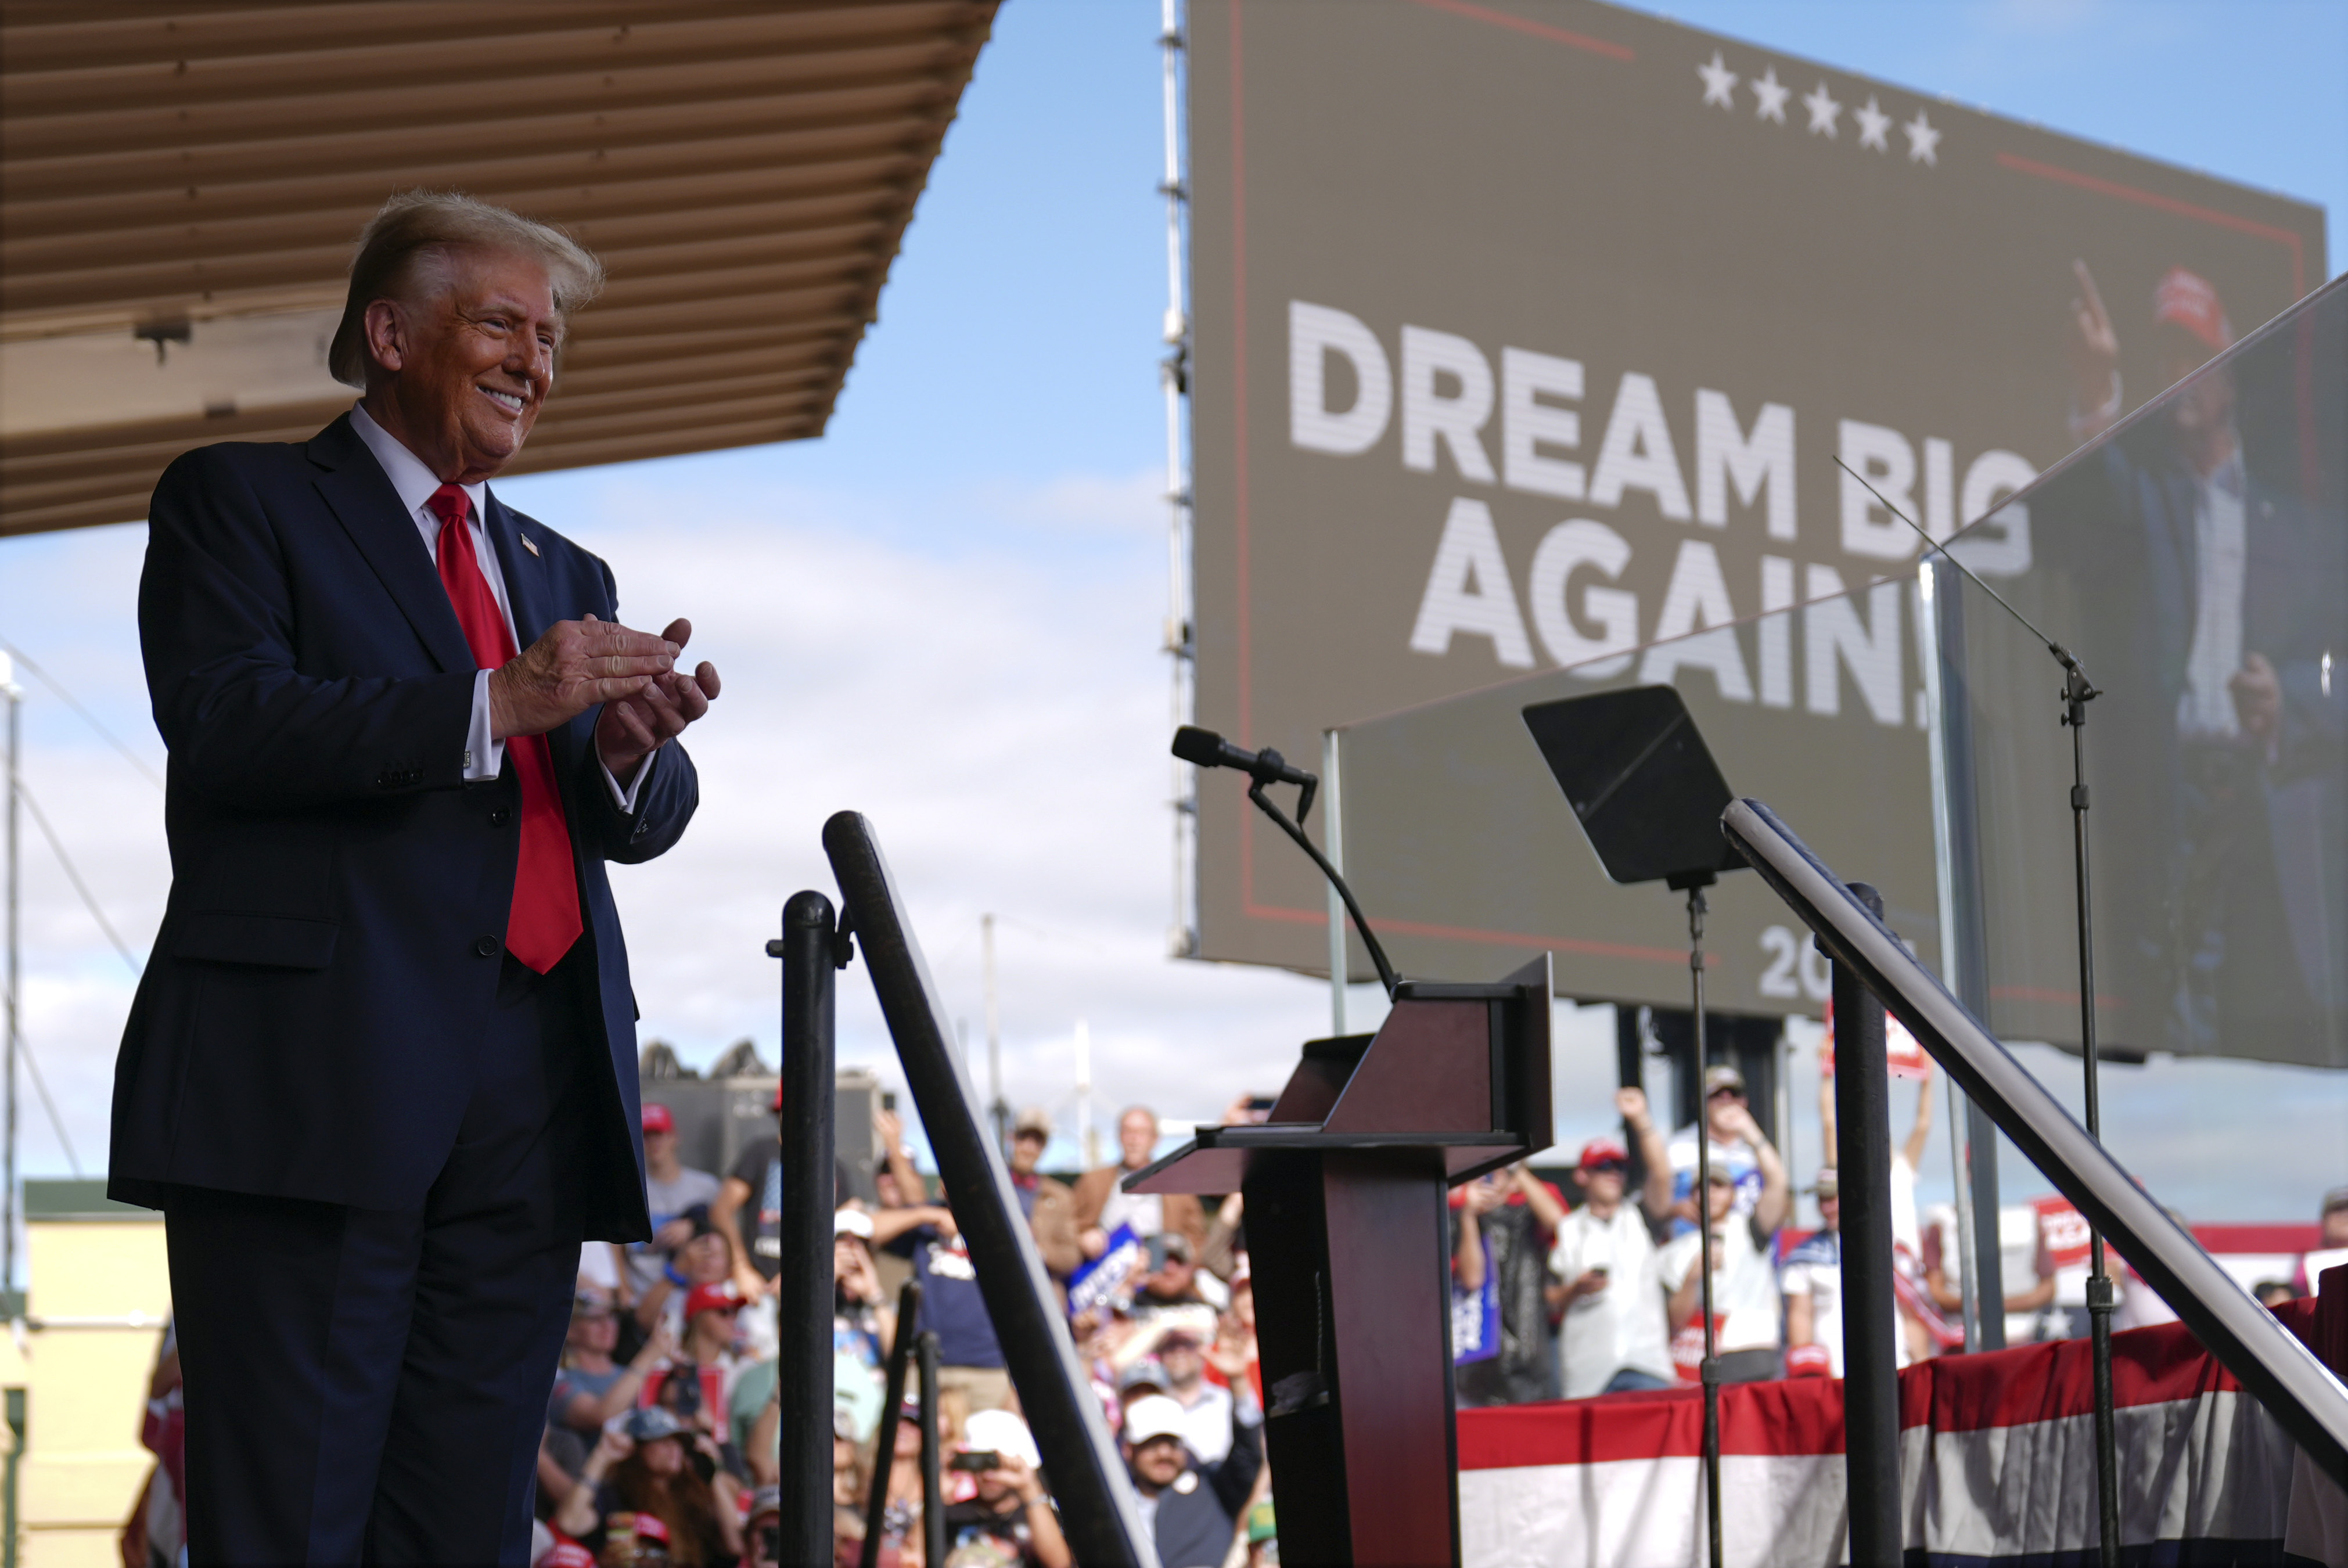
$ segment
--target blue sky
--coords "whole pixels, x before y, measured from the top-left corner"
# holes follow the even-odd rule
[[[850,805],[871,814],[908,889],[948,1003],[979,1032],[978,915],[999,913],[1006,1091],[1051,1109],[1074,1136],[1073,1031],[1085,1019],[1093,1043],[1099,1126],[1135,1099],[1178,1117],[1213,1117],[1235,1093],[1277,1087],[1299,1039],[1325,1028],[1325,989],[1285,974],[1169,962],[1165,662],[1156,652],[1166,597],[1159,336],[1164,290],[1155,0],[1008,0],[930,183],[828,435],[820,441],[513,480],[499,493],[611,558],[635,619],[696,618],[696,647],[727,672],[728,694],[693,747],[704,775],[705,816],[677,854],[620,877],[648,1034],[702,1061],[745,1035],[775,1059],[776,974],[759,949],[792,890],[828,884],[815,838],[825,813]],[[2324,2],[1712,3],[1669,7],[1677,20],[2310,200],[2348,214],[2348,6]],[[2110,1078],[2106,1103],[2116,1147],[2191,1215],[2215,1219],[2312,1218],[2313,1191],[2348,1177],[2348,1099],[2333,1080],[2242,1064],[2167,1063]],[[142,533],[137,525],[0,543],[0,635],[26,649],[158,769],[161,749],[145,716],[131,618]],[[112,1056],[132,978],[28,822],[26,1028],[82,1165],[101,1168]],[[142,957],[167,887],[158,791],[36,681],[27,681],[26,776],[112,923]],[[1557,1125],[1570,1146],[1607,1122],[1612,1026],[1595,1011],[1562,1029]],[[843,988],[842,1057],[888,1069],[886,1041],[859,975]],[[62,1171],[66,1152],[30,1097],[23,1113],[26,1168]],[[1946,1148],[1935,1139],[1922,1192],[1946,1191]],[[2076,1068],[2052,1055],[2032,1063],[2067,1093]],[[2035,1190],[2035,1176],[2010,1163],[2013,1190]]]

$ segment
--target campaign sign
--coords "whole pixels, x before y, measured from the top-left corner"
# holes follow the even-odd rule
[[[1487,1262],[1484,1282],[1479,1289],[1468,1292],[1454,1279],[1450,1287],[1451,1326],[1455,1366],[1492,1358],[1498,1352],[1500,1333],[1497,1284],[1486,1244]]]
[[[1072,1317],[1106,1307],[1145,1266],[1146,1250],[1143,1241],[1134,1233],[1130,1226],[1122,1223],[1111,1235],[1101,1256],[1082,1264],[1070,1278],[1067,1295],[1069,1314]]]

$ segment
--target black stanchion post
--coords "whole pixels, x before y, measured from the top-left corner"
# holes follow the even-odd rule
[[[906,1383],[906,1377],[922,1288],[918,1281],[909,1280],[901,1288],[898,1302],[894,1333],[885,1375],[884,1403],[876,1436],[876,1458],[865,1507],[865,1533],[859,1555],[859,1568],[877,1568],[889,1487],[894,1463],[894,1444]],[[829,1555],[809,1562],[831,1562]]]
[[[800,892],[783,907],[783,939],[768,949],[782,958],[782,1151],[781,1280],[779,1311],[780,1461],[785,1561],[828,1562],[831,1552],[833,1212],[835,1204],[834,1018],[835,934],[833,906],[821,892]]]
[[[942,1496],[941,1439],[938,1407],[938,1341],[934,1332],[922,1332],[914,1342],[919,1369],[921,1446],[921,1466],[922,1474],[924,1563],[942,1564],[945,1558],[944,1501]]]
[[[1700,1300],[1704,1336],[1700,1377],[1704,1403],[1702,1442],[1709,1568],[1721,1568],[1725,1559],[1720,1488],[1719,1373],[1713,1284],[1713,1229],[1710,1212],[1711,1137],[1707,1097],[1702,1080],[1707,1068],[1704,934],[1708,904],[1703,887],[1713,880],[1706,872],[1702,881],[1687,887],[1694,1072],[1698,1080],[1696,1206],[1699,1242]]]
[[[1851,1562],[1856,1564],[1897,1564],[1902,1561],[1892,1240],[1890,1208],[1890,1151],[1885,1009],[1850,965],[1837,961],[1832,975],[1845,1377],[1846,1477]],[[1865,883],[1852,883],[1849,891],[1879,917],[1881,896]]]

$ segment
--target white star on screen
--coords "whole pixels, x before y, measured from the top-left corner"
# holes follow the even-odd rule
[[[1786,123],[1785,105],[1790,92],[1788,88],[1777,83],[1773,66],[1766,70],[1763,77],[1750,83],[1756,98],[1756,117],[1774,120],[1781,125]]]
[[[1854,111],[1854,117],[1859,128],[1859,142],[1861,147],[1870,147],[1879,151],[1888,151],[1887,133],[1892,123],[1891,117],[1882,112],[1874,95],[1870,95],[1866,104]]]
[[[1923,110],[1920,108],[1916,119],[1900,127],[1909,140],[1909,157],[1910,161],[1921,161],[1937,167],[1936,149],[1942,134],[1939,129],[1931,127]]]
[[[1725,109],[1733,109],[1733,89],[1739,78],[1737,74],[1727,69],[1719,51],[1715,50],[1710,63],[1699,65],[1696,69],[1704,85],[1702,102],[1705,105],[1716,105]]]
[[[1808,131],[1813,134],[1823,133],[1830,139],[1838,138],[1838,119],[1843,105],[1830,97],[1826,84],[1822,80],[1813,93],[1805,96],[1800,99],[1808,113]]]

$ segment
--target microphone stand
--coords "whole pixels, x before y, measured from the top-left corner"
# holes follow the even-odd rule
[[[1704,933],[1708,905],[1704,888],[1715,879],[1710,872],[1697,872],[1686,878],[1671,878],[1669,885],[1686,889],[1690,938],[1694,1055],[1699,1094],[1696,1113],[1696,1217],[1699,1235],[1700,1308],[1703,1319],[1704,1354],[1699,1367],[1704,1409],[1702,1436],[1709,1566],[1721,1568],[1724,1561],[1720,1484],[1719,1373],[1713,1293],[1710,1130],[1708,1099],[1703,1092],[1706,1051]]]
[[[2087,703],[2102,694],[2070,651],[2048,636],[1838,457],[1836,465],[1863,486],[1890,512],[1915,531],[1930,547],[1975,583],[2045,647],[2065,672],[2060,722],[2071,729],[2075,778],[2069,797],[2074,824],[2076,929],[2085,1122],[2089,1134],[2100,1143],[2099,1058],[2095,982],[2088,820],[2090,796],[2085,774],[2084,738]],[[2120,1549],[2111,1336],[2115,1294],[2100,1231],[2090,1224],[2091,1269],[2085,1290],[2090,1323],[2100,1552],[2102,1568],[2118,1568]]]
[[[2072,729],[2075,776],[2071,799],[2074,826],[2082,1042],[2085,1070],[2085,1111],[2088,1132],[2100,1142],[2097,1023],[2095,982],[2088,830],[2089,789],[2085,779],[2084,739],[2087,702],[2100,695],[2075,659],[2054,647],[2065,668],[2063,723]],[[2117,1509],[2117,1469],[2111,1339],[2114,1292],[2100,1230],[2090,1226],[2091,1270],[2085,1288],[2091,1331],[2101,1553],[2102,1568],[2118,1568],[2120,1544]]]
[[[1278,751],[1267,748],[1259,753],[1262,769],[1252,771],[1248,799],[1282,830],[1318,867],[1339,895],[1365,944],[1389,999],[1393,998],[1400,979],[1368,924],[1361,908],[1344,877],[1300,826],[1308,813],[1318,786],[1317,776],[1304,774],[1295,820],[1292,820],[1267,795],[1266,789],[1287,764]]]

